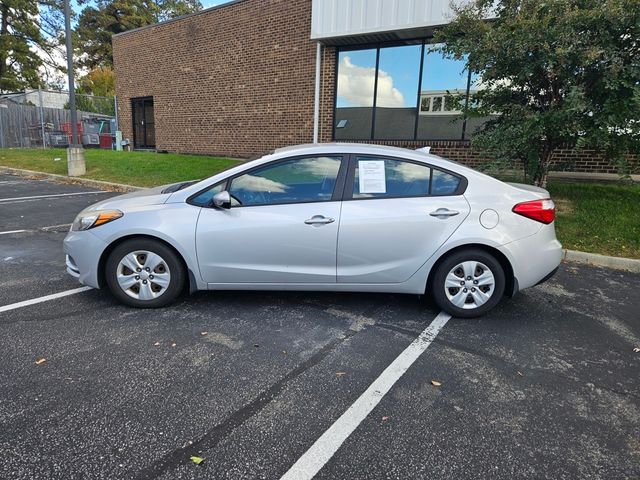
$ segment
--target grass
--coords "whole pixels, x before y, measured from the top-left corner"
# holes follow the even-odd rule
[[[86,178],[147,187],[175,182],[205,178],[225,169],[238,164],[237,160],[219,157],[173,154],[163,154],[151,152],[121,152],[97,149],[86,149],[85,158],[87,171]],[[0,149],[0,165],[62,175],[67,175],[66,149]]]
[[[640,258],[640,185],[629,185],[554,182],[549,184],[548,188],[557,205],[556,231],[565,248],[622,257]],[[237,164],[236,160],[226,158],[146,152],[118,152],[106,150],[89,149],[85,151],[88,178],[141,186],[152,186],[206,177]],[[64,149],[0,149],[0,165],[49,173],[66,174],[66,153]]]
[[[557,206],[556,229],[558,237],[564,248],[620,257],[640,258],[640,212],[638,208],[640,204],[640,185],[597,184],[593,183],[569,183],[557,182],[548,184],[548,189]]]

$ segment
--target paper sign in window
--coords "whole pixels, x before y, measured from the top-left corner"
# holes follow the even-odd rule
[[[385,168],[384,161],[359,161],[358,164],[359,188],[359,193],[386,193],[386,187]]]

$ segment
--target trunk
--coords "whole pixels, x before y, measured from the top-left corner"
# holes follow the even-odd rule
[[[539,163],[534,179],[534,184],[539,187],[546,188],[547,183],[550,164],[553,151],[553,146],[549,145],[545,145]]]

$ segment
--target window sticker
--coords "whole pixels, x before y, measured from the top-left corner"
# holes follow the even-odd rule
[[[358,161],[359,177],[359,193],[386,193],[385,162],[383,161]]]

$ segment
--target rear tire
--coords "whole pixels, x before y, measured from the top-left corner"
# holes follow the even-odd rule
[[[112,251],[107,259],[105,267],[106,282],[113,295],[121,302],[132,307],[143,308],[157,308],[165,306],[173,302],[183,290],[186,275],[185,268],[180,258],[170,247],[159,241],[147,238],[136,238],[126,241],[119,245]]]
[[[435,272],[431,284],[431,293],[438,306],[444,311],[455,317],[464,318],[473,318],[483,315],[497,305],[503,297],[505,288],[505,273],[499,262],[490,254],[482,250],[470,248],[458,251],[448,256],[440,263]]]

